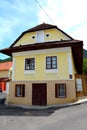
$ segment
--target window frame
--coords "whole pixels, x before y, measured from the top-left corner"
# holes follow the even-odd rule
[[[25,84],[16,84],[15,87],[15,96],[18,97],[25,97]],[[21,94],[18,94],[18,88],[19,86],[21,90]]]
[[[59,84],[55,84],[55,97],[58,98],[66,98],[67,97],[66,88],[66,84],[64,83],[57,83]],[[64,96],[61,96],[60,93],[60,89],[61,85],[65,85],[63,86],[64,88]]]
[[[32,39],[35,39],[35,35],[34,36],[33,34]]]
[[[29,71],[35,70],[35,58],[25,58],[25,72],[26,71],[30,70]],[[33,65],[29,65],[28,63],[29,67],[28,65],[29,68],[29,70],[26,65],[27,63],[26,64],[27,61],[26,60],[30,60],[33,59]],[[33,69],[30,68],[33,67]],[[32,63],[31,62],[31,64],[32,64]]]
[[[49,37],[51,35],[48,33],[47,32],[46,37]]]
[[[46,58],[46,69],[48,70],[57,69],[57,60],[57,56],[47,56]],[[54,69],[53,65],[55,65],[56,67]],[[49,57],[50,61],[47,61]],[[53,60],[53,58],[56,58],[56,60]],[[50,68],[48,67],[47,66],[50,65]],[[55,64],[52,62],[55,61]]]

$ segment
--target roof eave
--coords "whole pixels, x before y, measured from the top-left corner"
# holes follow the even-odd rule
[[[76,68],[76,69],[78,73],[78,74],[82,74],[82,70],[83,60],[83,41],[79,41],[78,39],[78,41],[72,40],[73,41],[69,41],[63,42],[64,41],[60,42],[56,41],[57,42],[42,43],[40,45],[40,43],[28,45],[14,47],[6,49],[0,50],[1,53],[6,54],[10,56],[12,56],[12,53],[15,53],[25,51],[32,51],[36,50],[49,49],[56,48],[67,47],[71,47],[72,48],[72,52],[74,61]]]

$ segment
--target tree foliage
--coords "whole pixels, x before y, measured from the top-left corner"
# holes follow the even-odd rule
[[[11,61],[12,61],[12,57],[7,58],[2,60],[0,58],[0,63]]]
[[[87,74],[87,58],[83,58],[83,74]]]
[[[83,49],[83,57],[86,58],[87,58],[87,50]]]

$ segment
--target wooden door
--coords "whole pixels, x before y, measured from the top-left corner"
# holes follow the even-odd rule
[[[32,84],[32,105],[38,105],[42,106],[47,105],[47,86],[44,82],[44,84],[40,83],[42,84]]]

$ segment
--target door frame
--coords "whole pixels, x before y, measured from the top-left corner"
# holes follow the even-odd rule
[[[45,106],[47,105],[47,84],[45,83],[33,83],[32,86],[32,105],[36,105]]]

